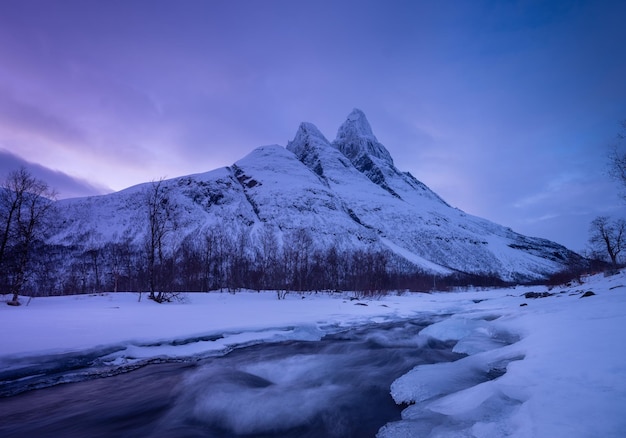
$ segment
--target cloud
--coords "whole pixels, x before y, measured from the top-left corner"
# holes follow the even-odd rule
[[[32,134],[35,133],[42,137],[50,139],[59,143],[72,143],[83,142],[85,137],[81,130],[69,122],[39,106],[32,105],[14,98],[11,93],[4,89],[0,88],[0,127],[11,132]]]
[[[426,183],[452,205],[530,234],[556,238],[585,234],[588,228],[576,214],[592,215],[619,203],[614,187],[599,180],[605,160],[597,146],[612,137],[626,109],[624,46],[626,31],[620,20],[625,6],[591,1],[564,5],[537,3],[491,5],[479,1],[450,5],[418,2],[326,1],[313,3],[282,1],[249,4],[244,8],[232,2],[188,2],[181,8],[166,2],[71,2],[9,2],[0,18],[0,147],[33,162],[118,189],[155,178],[201,172],[233,163],[259,145],[291,141],[300,121],[311,121],[331,140],[352,107],[364,109],[379,140],[387,146],[398,167]]]
[[[106,187],[94,185],[82,179],[74,177],[63,172],[57,171],[25,160],[20,157],[0,148],[0,180],[4,181],[8,174],[12,171],[22,167],[26,168],[33,176],[45,182],[58,193],[59,198],[79,197],[103,194],[112,191]]]

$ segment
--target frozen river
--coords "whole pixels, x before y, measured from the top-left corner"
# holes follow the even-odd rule
[[[236,349],[225,355],[179,362],[150,364],[133,371],[104,378],[94,378],[25,392],[0,399],[0,436],[47,436],[82,437],[86,436],[209,437],[251,436],[260,437],[373,437],[384,424],[400,419],[402,407],[396,405],[389,394],[392,382],[419,364],[451,361],[463,357],[451,351],[452,345],[432,340],[426,345],[417,342],[419,332],[431,322],[424,320],[405,320],[357,327],[327,335],[321,341],[289,341],[259,344]],[[68,372],[76,373],[81,361],[67,356]],[[58,364],[49,378],[57,378],[63,373]]]
[[[0,306],[1,321],[7,335],[0,340],[0,437],[81,437],[85,436],[168,437],[377,436],[381,438],[455,436],[514,436],[623,437],[626,426],[623,408],[626,404],[624,340],[626,313],[625,275],[606,277],[599,275],[586,279],[584,284],[551,288],[532,286],[498,290],[396,295],[360,302],[324,294],[276,300],[274,293],[193,294],[191,303],[165,306],[138,301],[134,294],[39,298],[26,307]],[[526,298],[527,292],[552,294],[539,300]]]

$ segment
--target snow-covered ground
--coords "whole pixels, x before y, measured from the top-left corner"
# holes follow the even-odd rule
[[[390,393],[397,403],[407,403],[402,420],[383,427],[378,435],[385,437],[429,436],[522,437],[623,437],[626,432],[626,274],[609,277],[597,276],[587,278],[584,283],[553,288],[535,287],[447,293],[390,295],[377,300],[351,301],[348,296],[290,293],[285,300],[276,300],[276,293],[264,292],[189,294],[187,302],[159,305],[144,298],[139,303],[136,294],[125,293],[84,296],[37,298],[18,308],[0,305],[0,371],[37,363],[37,359],[70,352],[101,351],[104,363],[115,366],[156,357],[189,357],[216,354],[237,346],[258,342],[286,339],[314,340],[340,328],[366,323],[376,323],[428,314],[442,316],[441,320],[421,331],[415,347],[430,338],[458,341],[454,350],[468,355],[454,362],[418,366],[391,384]],[[532,299],[523,297],[526,292],[551,292],[550,296]],[[491,375],[490,381],[475,376]],[[589,290],[596,295],[582,297]]]

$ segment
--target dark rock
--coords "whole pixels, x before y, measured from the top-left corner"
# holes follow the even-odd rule
[[[537,292],[528,292],[524,294],[524,296],[525,298],[530,299],[543,298],[548,297],[553,295],[552,293],[546,292],[541,293]]]
[[[595,293],[591,291],[588,291],[584,293],[581,297],[581,298],[588,297],[596,295]]]
[[[525,303],[521,303],[523,304],[520,304],[520,307],[526,306],[529,304]]]

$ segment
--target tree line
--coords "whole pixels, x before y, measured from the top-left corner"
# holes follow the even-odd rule
[[[343,250],[334,245],[324,249],[311,249],[312,239],[307,229],[297,229],[284,234],[281,243],[277,233],[263,230],[259,245],[251,245],[251,236],[243,230],[235,233],[218,225],[197,233],[185,240],[173,250],[164,248],[161,255],[155,249],[155,257],[150,256],[149,243],[135,244],[129,236],[107,243],[103,246],[69,247],[57,245],[41,246],[33,250],[28,283],[23,291],[25,295],[65,295],[107,292],[138,292],[158,302],[174,300],[181,292],[205,292],[218,290],[233,293],[242,289],[275,291],[280,300],[289,292],[324,292],[352,291],[358,296],[381,296],[392,290],[430,291],[434,289],[443,290],[458,286],[470,285],[487,287],[506,285],[498,276],[457,274],[446,276],[438,276],[408,269],[405,262],[387,251],[373,249]]]

